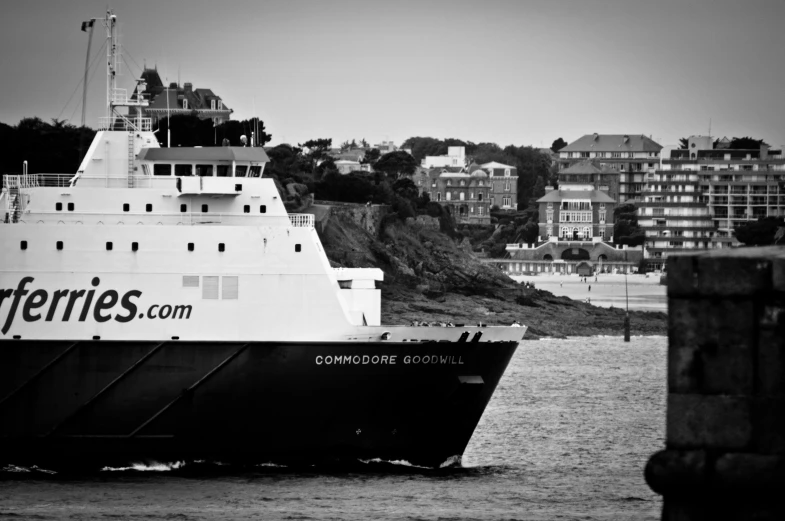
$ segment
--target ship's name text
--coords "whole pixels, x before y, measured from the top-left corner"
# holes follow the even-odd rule
[[[427,365],[431,364],[448,365],[463,365],[462,356],[446,355],[417,355],[413,356],[409,355],[402,356],[396,355],[327,355],[325,356],[319,355],[315,357],[315,365],[397,365],[401,363],[405,365]]]
[[[112,320],[122,323],[126,323],[137,318],[138,307],[135,301],[143,295],[139,290],[129,290],[121,296],[115,289],[108,289],[96,297],[96,290],[54,290],[51,295],[44,289],[27,290],[27,285],[34,283],[34,277],[25,277],[20,280],[17,289],[0,289],[0,312],[5,302],[9,301],[8,313],[1,331],[4,336],[8,332],[20,307],[23,321],[28,322],[35,322],[42,319],[46,322],[51,322],[57,318],[65,322],[70,321],[72,314],[76,317],[75,308],[79,308],[78,321],[85,322],[90,315],[97,322],[102,323]],[[159,319],[189,319],[193,307],[189,305],[163,305],[155,304],[148,307],[146,312],[139,313],[138,318]],[[94,277],[91,284],[95,289],[100,283],[100,278]],[[118,303],[122,311],[113,315],[111,311]],[[45,313],[43,307],[49,303]]]

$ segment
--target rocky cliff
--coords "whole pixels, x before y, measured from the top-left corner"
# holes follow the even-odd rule
[[[459,243],[440,231],[439,219],[426,216],[411,217],[404,223],[389,215],[388,207],[380,205],[318,204],[307,210],[316,215],[317,229],[328,256],[334,266],[357,267],[379,267],[386,273],[382,291],[382,323],[399,324],[416,321],[466,323],[471,324],[481,322],[493,325],[508,325],[517,320],[530,327],[526,338],[536,338],[540,336],[622,335],[624,311],[601,308],[535,289],[524,288],[496,269],[483,263],[473,254],[468,244]],[[665,334],[667,327],[666,314],[633,312],[631,316],[632,334]]]

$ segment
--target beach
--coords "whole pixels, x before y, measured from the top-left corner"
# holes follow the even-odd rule
[[[537,289],[548,291],[558,296],[564,296],[577,300],[585,301],[589,298],[592,305],[603,307],[625,308],[628,294],[630,310],[667,312],[667,287],[660,284],[660,274],[635,274],[626,276],[626,293],[625,289],[625,274],[602,274],[585,278],[588,282],[583,282],[584,278],[574,274],[568,275],[543,273],[533,276],[512,276],[511,278],[521,283],[533,283]]]

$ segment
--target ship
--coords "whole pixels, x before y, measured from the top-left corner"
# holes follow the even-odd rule
[[[264,172],[268,159],[263,147],[161,147],[143,107],[147,106],[142,79],[133,94],[116,86],[116,15],[110,12],[103,19],[108,41],[106,114],[76,174],[27,174],[5,176],[0,205],[0,464],[37,465],[42,468],[104,468],[142,462],[205,461],[244,465],[264,464],[301,465],[338,464],[372,460],[401,461],[430,468],[458,462],[527,328],[482,326],[426,327],[381,325],[381,269],[331,267],[310,214],[288,214],[274,183]]]

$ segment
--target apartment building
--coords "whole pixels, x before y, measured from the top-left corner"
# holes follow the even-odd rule
[[[560,172],[579,162],[592,159],[599,163],[599,167],[617,171],[619,175],[618,193],[609,193],[610,197],[621,203],[642,200],[643,190],[645,182],[645,175],[654,171],[658,166],[662,146],[645,135],[608,135],[595,133],[585,135],[559,150],[558,164]]]
[[[727,140],[714,143],[710,136],[691,136],[687,141],[687,149],[670,149],[663,155],[660,167],[648,175],[643,200],[638,209],[638,220],[647,237],[647,262],[652,269],[662,268],[669,254],[686,251],[727,247],[735,243],[734,230],[749,221],[768,216],[785,216],[785,160],[781,149],[773,150],[766,146],[755,149],[731,149]]]

